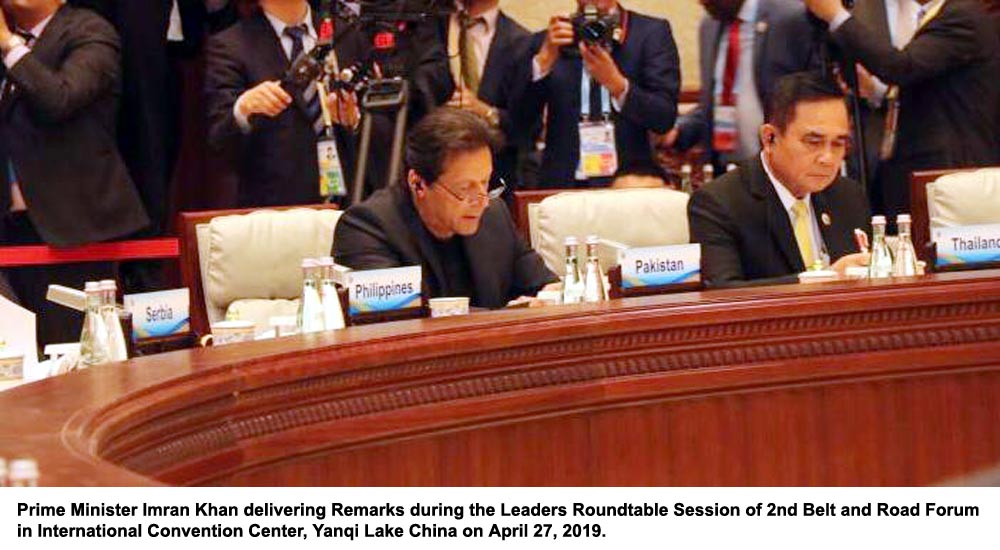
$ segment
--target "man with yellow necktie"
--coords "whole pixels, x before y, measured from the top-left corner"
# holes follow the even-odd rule
[[[795,282],[799,273],[816,266],[828,267],[842,275],[850,265],[867,265],[869,255],[859,253],[854,242],[854,229],[870,230],[866,198],[858,183],[838,175],[850,142],[850,126],[844,96],[836,86],[811,73],[795,73],[779,79],[772,92],[760,133],[763,150],[760,155],[738,164],[738,168],[707,184],[692,196],[688,209],[691,240],[702,245],[702,278],[709,286]]]

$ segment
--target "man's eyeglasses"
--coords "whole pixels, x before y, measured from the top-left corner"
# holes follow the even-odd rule
[[[459,201],[469,204],[477,204],[483,201],[487,202],[498,198],[502,195],[506,188],[505,182],[502,178],[498,178],[495,185],[486,193],[471,191],[464,194],[459,194],[443,184],[439,183],[434,186],[439,187],[443,189],[454,198]]]

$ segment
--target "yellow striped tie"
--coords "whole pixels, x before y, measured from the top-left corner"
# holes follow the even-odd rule
[[[807,270],[811,268],[814,262],[812,235],[810,223],[808,206],[805,201],[800,199],[794,203],[792,210],[795,216],[794,233],[803,261]]]

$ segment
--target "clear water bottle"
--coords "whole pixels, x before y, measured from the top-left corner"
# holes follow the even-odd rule
[[[563,304],[572,304],[581,302],[583,297],[583,281],[579,264],[579,257],[578,252],[579,244],[578,239],[574,236],[569,236],[564,239],[565,251],[565,268],[563,284]]]
[[[86,300],[85,315],[80,340],[80,367],[83,368],[108,362],[110,358],[110,347],[108,337],[108,330],[101,313],[102,293],[98,282],[87,282],[85,286]]]
[[[319,259],[320,281],[320,294],[324,316],[324,326],[325,330],[337,330],[345,328],[345,321],[339,295],[336,286],[334,279],[334,261],[332,257],[324,257]]]
[[[319,293],[317,272],[319,268],[315,259],[304,259],[302,263],[303,284],[297,319],[300,332],[305,333],[320,332],[324,330],[324,315],[322,301]]]
[[[681,168],[681,191],[690,195],[693,191],[692,177],[692,168],[690,164],[684,163]]]
[[[586,240],[587,260],[585,278],[584,302],[592,303],[607,300],[607,293],[604,281],[603,270],[600,265],[598,254],[599,238],[595,235],[589,235]]]
[[[911,239],[911,219],[909,214],[900,214],[897,216],[898,242],[895,258],[893,264],[893,276],[900,277],[907,277],[916,276],[918,273],[916,252]]]
[[[714,173],[714,168],[711,163],[705,163],[702,168],[702,185],[706,184],[713,180],[715,176]]]
[[[872,217],[873,239],[871,250],[871,256],[868,271],[868,277],[871,279],[889,278],[893,272],[893,262],[890,250],[886,241],[886,220],[884,216],[878,215]]]
[[[99,284],[102,300],[101,309],[101,316],[108,330],[109,356],[109,361],[123,361],[128,359],[127,345],[116,305],[117,291],[115,280],[102,280]]]

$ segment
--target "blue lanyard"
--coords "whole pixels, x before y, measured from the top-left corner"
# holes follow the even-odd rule
[[[589,120],[591,115],[590,108],[590,90],[591,78],[589,74],[586,70],[582,70],[581,93],[581,117],[585,120]],[[610,117],[611,111],[611,107],[610,94],[608,90],[602,86],[601,89],[602,109],[602,113],[606,119]]]

